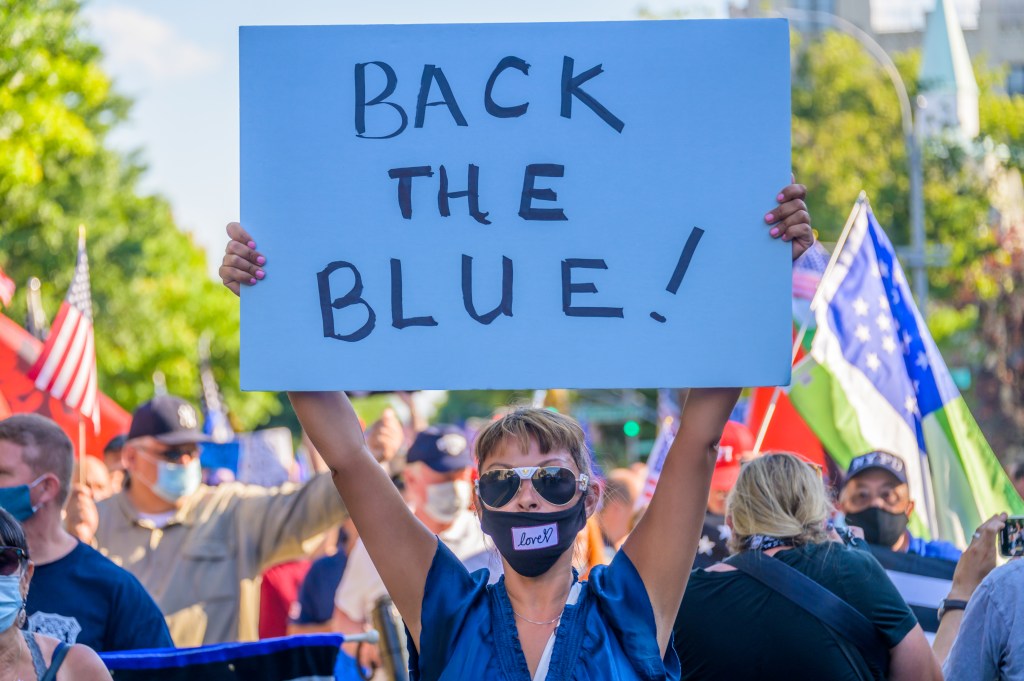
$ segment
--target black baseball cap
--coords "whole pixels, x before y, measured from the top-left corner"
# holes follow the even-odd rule
[[[430,427],[418,434],[407,452],[406,463],[422,462],[437,472],[446,473],[460,470],[473,466],[473,462],[468,439],[462,429],[452,425],[439,425]]]
[[[127,439],[150,436],[162,444],[172,446],[208,442],[212,439],[200,431],[197,412],[193,406],[181,398],[168,395],[160,395],[140,406],[134,413]]]
[[[847,473],[847,481],[866,471],[874,469],[887,471],[904,484],[908,483],[906,472],[906,465],[902,458],[890,452],[882,451],[874,451],[855,457],[849,465]]]

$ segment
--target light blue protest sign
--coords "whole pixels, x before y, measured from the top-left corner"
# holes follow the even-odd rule
[[[241,220],[268,258],[266,279],[242,294],[242,387],[257,390],[567,388],[777,385],[790,380],[790,245],[769,238],[763,217],[790,179],[789,28],[783,20],[614,22],[565,24],[248,27],[240,28]]]

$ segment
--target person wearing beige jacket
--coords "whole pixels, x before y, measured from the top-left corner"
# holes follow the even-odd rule
[[[216,487],[202,486],[198,445],[204,440],[192,405],[174,396],[160,396],[141,406],[135,413],[122,456],[132,484],[123,491],[96,504],[97,527],[92,542],[105,555],[139,578],[164,613],[175,645],[185,647],[257,639],[260,576],[272,564],[305,556],[304,542],[341,523],[347,515],[328,473],[321,473],[303,485],[287,483],[275,489],[230,482]],[[88,499],[77,498],[77,502],[88,504]]]

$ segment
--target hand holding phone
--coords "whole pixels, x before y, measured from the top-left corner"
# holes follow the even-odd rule
[[[1024,556],[1024,516],[1012,516],[1007,518],[1004,526],[1000,533],[1000,554],[1005,557],[1019,557]]]

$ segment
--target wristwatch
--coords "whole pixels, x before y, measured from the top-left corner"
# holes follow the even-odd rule
[[[941,621],[944,615],[951,610],[964,610],[967,606],[968,602],[966,600],[944,599],[940,603],[937,615],[938,620]]]

